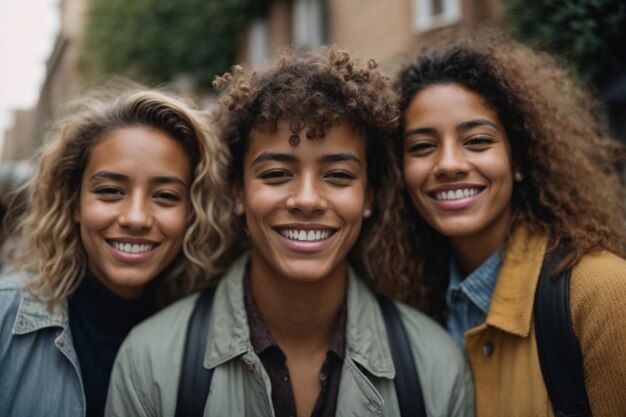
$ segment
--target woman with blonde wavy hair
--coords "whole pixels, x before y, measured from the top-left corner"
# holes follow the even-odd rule
[[[127,84],[102,87],[70,103],[53,129],[42,151],[38,172],[29,187],[29,211],[18,226],[24,240],[24,256],[0,282],[0,416],[102,416],[113,361],[121,342],[132,327],[165,304],[206,286],[222,272],[221,258],[228,252],[230,235],[227,219],[232,208],[223,195],[229,191],[221,175],[228,160],[228,152],[208,129],[202,114],[172,94]]]
[[[626,274],[625,191],[617,167],[624,162],[624,147],[604,133],[595,103],[554,59],[498,35],[486,33],[472,38],[448,39],[422,52],[400,72],[396,85],[400,97],[401,135],[398,145],[406,187],[406,206],[399,202],[397,210],[404,210],[405,221],[397,226],[401,238],[380,250],[406,259],[394,265],[395,291],[443,322],[470,359],[475,382],[478,417],[511,415],[554,416],[540,367],[533,302],[544,260],[564,252],[551,279],[563,279],[559,273],[571,269],[569,304],[572,324],[582,355],[584,379],[590,407],[594,415],[621,416],[626,408],[626,327],[622,321],[626,311]]]

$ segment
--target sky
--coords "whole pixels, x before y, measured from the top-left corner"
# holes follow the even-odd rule
[[[4,134],[4,130],[12,124],[12,110],[29,108],[36,104],[40,89],[44,79],[46,61],[52,50],[59,25],[59,5],[61,0],[0,0],[0,156],[2,149]]]

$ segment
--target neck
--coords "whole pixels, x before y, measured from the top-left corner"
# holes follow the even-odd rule
[[[250,270],[250,282],[252,294],[263,321],[278,344],[286,351],[306,353],[322,350],[326,351],[329,345],[336,325],[336,321],[345,298],[347,283],[347,267],[340,268],[332,277],[313,282],[304,282],[280,278],[273,274],[259,273],[251,263]]]
[[[509,208],[491,224],[478,233],[467,236],[451,237],[452,246],[462,271],[467,276],[481,265],[485,261],[506,241],[511,224],[511,212]]]

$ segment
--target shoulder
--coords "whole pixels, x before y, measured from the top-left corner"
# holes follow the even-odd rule
[[[20,304],[26,293],[25,287],[27,282],[27,278],[25,274],[20,272],[14,272],[0,277],[0,331],[3,335],[6,330],[5,326],[12,326],[14,321]],[[10,328],[7,330],[10,332]]]
[[[440,410],[436,415],[463,416],[473,416],[474,404],[474,393],[471,372],[468,364],[460,348],[444,328],[426,315],[414,309],[399,302],[395,302],[397,306],[413,350],[413,354],[420,379],[424,396],[427,400],[429,408]]]
[[[621,334],[626,338],[626,328],[621,324],[626,313],[626,260],[610,252],[604,251],[586,255],[572,268],[570,284],[570,311],[574,330],[583,348],[587,343],[596,344],[605,337],[608,341]]]
[[[397,306],[410,342],[415,350],[419,351],[419,355],[430,361],[443,363],[451,369],[462,369],[465,365],[465,361],[462,353],[459,347],[446,330],[438,323],[421,312],[398,301],[393,301]]]
[[[185,334],[187,325],[196,300],[199,293],[194,293],[166,307],[133,328],[124,342],[125,345],[130,344],[137,347],[141,347],[151,351],[159,350],[166,345],[169,340],[174,341]],[[164,343],[154,344],[154,340],[158,340]]]
[[[574,315],[580,310],[587,310],[587,307],[596,307],[601,304],[605,308],[618,308],[626,312],[626,306],[623,302],[626,298],[626,260],[608,251],[603,251],[584,255],[581,259],[572,269],[570,286],[571,290],[570,300]],[[596,314],[600,312],[596,308]],[[592,310],[585,313],[593,313]]]

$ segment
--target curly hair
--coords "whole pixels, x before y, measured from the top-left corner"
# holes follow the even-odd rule
[[[368,187],[374,192],[373,216],[365,221],[358,240],[350,255],[352,265],[362,274],[375,282],[380,278],[373,274],[380,259],[376,254],[380,240],[393,238],[382,230],[393,214],[391,207],[393,199],[391,194],[402,180],[393,150],[398,114],[394,96],[388,78],[379,73],[376,61],[370,60],[364,65],[354,61],[347,52],[334,47],[303,53],[285,51],[270,68],[248,74],[242,66],[236,66],[230,72],[216,78],[214,84],[216,88],[228,88],[220,99],[215,118],[222,138],[229,146],[232,157],[230,172],[231,181],[241,176],[243,159],[252,129],[265,129],[275,133],[279,122],[286,121],[294,135],[305,130],[307,140],[325,137],[327,130],[344,122],[351,124],[365,139]]]
[[[596,250],[607,249],[623,257],[626,253],[625,216],[625,190],[619,176],[619,169],[626,159],[624,146],[611,138],[601,124],[600,107],[590,94],[574,81],[572,74],[551,56],[537,52],[494,31],[468,36],[447,38],[420,52],[418,57],[403,68],[394,84],[399,97],[399,110],[404,113],[416,94],[432,85],[443,84],[459,84],[480,95],[497,114],[504,127],[512,149],[513,164],[525,175],[521,183],[515,183],[512,196],[513,219],[510,230],[523,222],[534,232],[550,236],[549,251],[563,241],[574,249],[559,267],[558,272],[575,264],[585,254]],[[421,219],[413,208],[405,190],[399,189],[405,199],[395,207],[408,222],[395,225],[400,232],[398,241],[381,251],[400,254],[407,259],[390,271],[389,291],[441,319],[445,308],[444,296],[447,283],[447,264],[451,250],[448,240],[436,232]],[[401,156],[402,142],[396,141],[396,153]]]
[[[72,213],[78,202],[82,176],[92,150],[110,131],[131,126],[145,126],[158,129],[181,143],[192,167],[193,179],[190,189],[191,210],[181,252],[162,274],[157,293],[158,303],[166,304],[193,291],[210,285],[213,279],[223,272],[224,265],[221,259],[228,251],[234,232],[228,228],[232,206],[229,200],[221,197],[229,193],[228,185],[223,176],[229,157],[227,149],[210,130],[207,117],[171,93],[127,83],[113,82],[92,91],[64,106],[64,112],[49,133],[46,144],[42,147],[38,171],[28,186],[29,211],[20,222],[18,229],[25,241],[23,256],[15,266],[35,274],[27,287],[32,294],[52,307],[64,301],[77,287],[84,273],[87,257],[80,238],[79,226],[73,220]]]

